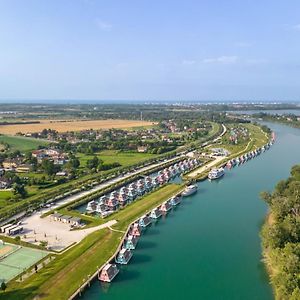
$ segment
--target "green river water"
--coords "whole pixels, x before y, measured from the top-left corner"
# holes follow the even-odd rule
[[[132,258],[128,266],[121,267],[121,271],[111,284],[105,284],[95,281],[90,288],[86,291],[81,299],[89,300],[102,299],[106,300],[135,299],[174,299],[216,299],[233,300],[238,299],[249,300],[260,299],[264,300],[273,299],[273,293],[262,261],[259,232],[267,211],[267,207],[259,197],[259,193],[264,190],[271,190],[278,181],[288,176],[291,166],[300,162],[300,130],[278,125],[268,124],[276,133],[277,140],[270,150],[241,166],[228,171],[221,180],[212,182],[206,181],[200,182],[197,194],[183,199],[182,203],[173,211],[147,229],[140,240]]]

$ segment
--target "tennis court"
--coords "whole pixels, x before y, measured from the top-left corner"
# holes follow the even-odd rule
[[[1,244],[0,242],[0,282],[4,281],[7,282],[26,270],[32,266],[37,262],[48,255],[48,252],[40,250],[23,247],[7,243]]]

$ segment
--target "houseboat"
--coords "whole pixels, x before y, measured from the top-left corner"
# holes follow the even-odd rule
[[[134,250],[136,247],[138,240],[138,236],[130,235],[129,235],[126,240],[125,243],[125,248],[130,250]]]
[[[198,186],[196,185],[189,185],[189,187],[188,185],[182,193],[183,198],[184,197],[189,196],[196,193],[198,189]]]
[[[147,227],[151,222],[151,218],[147,215],[145,215],[141,217],[138,222],[140,223],[138,224],[142,227]]]
[[[139,223],[134,223],[130,231],[131,235],[135,236],[139,236],[141,235],[141,231],[140,228]]]
[[[88,203],[86,209],[87,212],[94,212],[96,209],[98,203],[94,200],[93,200],[89,202]]]
[[[127,264],[130,260],[133,254],[132,253],[129,249],[123,248],[122,248],[118,254],[115,260],[116,260],[116,263],[121,264]]]
[[[152,210],[150,214],[150,217],[153,219],[159,219],[157,218],[161,217],[162,213],[159,209],[160,208],[156,208]]]
[[[100,281],[107,282],[111,282],[116,276],[119,272],[119,271],[116,265],[114,264],[106,264],[98,276],[98,278]]]
[[[181,200],[179,196],[175,196],[171,198],[170,201],[171,205],[174,206],[178,206],[176,205],[180,204]]]
[[[167,212],[172,209],[172,206],[170,202],[169,201],[168,199],[167,201],[166,201],[160,206],[160,210],[163,212]]]

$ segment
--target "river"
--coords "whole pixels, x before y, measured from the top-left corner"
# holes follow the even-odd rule
[[[221,180],[212,182],[206,181],[200,182],[197,194],[183,199],[182,203],[166,217],[161,219],[146,230],[140,241],[128,266],[121,267],[121,271],[112,284],[104,284],[97,281],[87,290],[82,298],[90,300],[102,299],[106,300],[135,299],[169,299],[176,300],[187,299],[262,300],[273,299],[273,293],[262,261],[259,232],[267,211],[266,205],[259,197],[259,193],[264,190],[271,190],[278,181],[288,176],[291,166],[300,162],[300,130],[275,124],[268,124],[276,132],[277,140],[271,149],[255,159],[227,172]]]

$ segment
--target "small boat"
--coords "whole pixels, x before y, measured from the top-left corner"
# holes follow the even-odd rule
[[[180,204],[181,200],[180,197],[176,196],[175,196],[171,198],[170,201],[171,205],[174,206],[178,206],[176,205]]]
[[[107,282],[111,282],[116,276],[119,272],[119,271],[116,265],[114,264],[106,264],[98,276],[98,279],[101,281]]]
[[[142,227],[147,227],[151,222],[151,220],[149,216],[147,215],[145,215],[141,217],[138,222],[140,223],[138,224]]]
[[[125,244],[125,248],[130,250],[134,250],[136,247],[138,241],[138,237],[133,235],[129,235],[126,240]]]
[[[122,248],[118,254],[115,260],[116,260],[116,263],[123,264],[127,264],[130,260],[133,254],[132,253],[129,249],[123,248]]]
[[[208,177],[211,180],[217,179],[223,176],[225,173],[223,168],[217,168],[219,169],[214,169],[209,172]]]
[[[188,186],[187,186],[185,190],[182,192],[182,196],[184,197],[189,196],[197,192],[198,188],[198,186],[196,185],[190,185]]]
[[[161,217],[162,213],[159,209],[160,208],[156,208],[152,210],[150,214],[150,217],[153,219],[159,219],[157,218]]]

